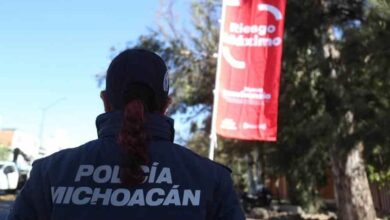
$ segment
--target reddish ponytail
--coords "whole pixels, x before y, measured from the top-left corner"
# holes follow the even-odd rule
[[[145,114],[144,116],[145,109],[144,102],[138,99],[134,99],[126,104],[124,111],[124,116],[122,128],[119,134],[118,138],[118,142],[122,148],[123,152],[121,160],[121,166],[120,175],[121,181],[124,185],[129,186],[134,186],[138,185],[142,183],[144,179],[144,174],[140,165],[144,165],[148,164],[149,160],[147,144],[148,136],[144,126],[145,120]]]

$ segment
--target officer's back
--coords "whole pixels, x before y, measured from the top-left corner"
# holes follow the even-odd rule
[[[189,149],[173,144],[173,120],[163,115],[168,103],[168,85],[165,63],[156,55],[146,50],[127,50],[114,59],[108,70],[106,89],[101,95],[105,105],[106,112],[97,118],[98,139],[77,148],[65,150],[35,162],[32,170],[31,177],[18,197],[8,219],[151,219],[245,219],[233,188],[229,169],[193,153]]]

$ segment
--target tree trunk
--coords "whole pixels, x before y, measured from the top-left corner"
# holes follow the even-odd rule
[[[250,151],[249,153],[247,153],[246,157],[248,164],[248,193],[252,195],[256,194],[256,185],[254,177],[255,177],[254,172],[254,162],[253,157]]]
[[[342,220],[376,220],[376,214],[369,185],[362,156],[362,152],[364,147],[362,142],[358,142],[348,153],[347,155],[340,154],[339,146],[332,146],[330,155],[331,157],[335,191],[338,210],[338,218]]]

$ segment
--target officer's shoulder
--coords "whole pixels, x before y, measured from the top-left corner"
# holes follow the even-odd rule
[[[232,170],[228,167],[220,163],[213,161],[212,162],[218,166],[222,167],[224,169],[230,173],[232,173]]]
[[[228,167],[222,164],[200,155],[194,152],[186,147],[179,145],[175,144],[178,148],[179,149],[183,152],[191,156],[199,161],[204,164],[221,169],[230,173],[233,171]]]
[[[61,150],[45,157],[38,159],[34,161],[33,166],[36,166],[40,164],[51,164],[57,162],[62,162],[67,159],[69,158],[73,158],[76,155],[80,155],[80,152],[83,151],[87,151],[90,146],[94,145],[95,140],[86,143],[77,147],[69,148]]]

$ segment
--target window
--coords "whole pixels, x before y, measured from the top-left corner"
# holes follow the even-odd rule
[[[6,166],[4,169],[4,173],[7,174],[15,172],[15,168],[12,166]]]

